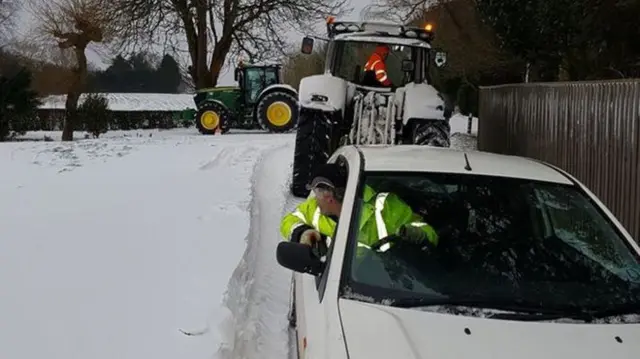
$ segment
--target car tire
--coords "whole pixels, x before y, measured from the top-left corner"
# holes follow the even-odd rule
[[[292,175],[291,192],[294,196],[304,198],[310,194],[306,187],[314,170],[318,165],[326,163],[332,152],[332,141],[333,117],[331,113],[303,108],[300,113],[295,142]]]

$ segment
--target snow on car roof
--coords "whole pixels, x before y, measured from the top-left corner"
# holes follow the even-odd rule
[[[427,42],[413,38],[409,38],[390,36],[378,35],[375,33],[369,33],[360,32],[356,33],[348,33],[340,34],[335,36],[334,40],[339,41],[366,42],[383,43],[406,46],[419,47],[427,49],[430,49],[431,47]]]
[[[358,146],[365,159],[365,171],[441,172],[450,173],[486,175],[527,179],[567,184],[573,184],[570,180],[562,174],[554,169],[539,162],[524,157],[504,155],[486,152],[412,145],[386,146],[375,145],[377,146]],[[468,159],[471,170],[466,170],[465,153]]]
[[[176,112],[196,108],[194,101],[193,94],[176,94],[154,93],[99,93],[108,99],[109,103],[109,110],[114,111],[128,112],[147,111]],[[51,95],[42,99],[42,105],[38,108],[44,110],[61,109],[65,108],[66,95]],[[80,98],[79,105],[83,103],[88,94],[83,94]]]

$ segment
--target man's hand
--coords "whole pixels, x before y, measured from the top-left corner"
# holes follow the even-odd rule
[[[300,243],[304,244],[308,246],[313,246],[314,243],[321,240],[321,234],[317,231],[313,229],[307,229],[301,234],[300,239]]]
[[[401,226],[397,234],[402,237],[404,240],[415,243],[421,243],[427,240],[427,234],[419,227],[414,226],[406,224]]]

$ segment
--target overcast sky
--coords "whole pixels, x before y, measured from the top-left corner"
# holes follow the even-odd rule
[[[27,11],[24,10],[20,12],[19,19],[19,26],[17,30],[20,37],[30,37],[29,31],[33,22],[30,15]],[[348,15],[340,19],[345,20],[358,20],[360,17],[360,13],[364,8],[366,6],[370,4],[372,0],[350,0],[351,2],[350,7],[353,7],[353,11]],[[108,65],[109,58],[103,58],[102,54],[99,54],[91,49],[87,49],[87,54],[89,61],[100,68],[106,68]],[[224,74],[223,72],[218,83],[220,85],[230,85],[234,83],[232,71],[227,70]],[[289,35],[290,40],[293,42],[299,42],[301,39],[301,35],[292,31]],[[183,61],[188,61],[185,57]],[[13,0],[4,0],[8,2]],[[39,0],[43,2],[48,0]],[[157,51],[162,51],[162,48]]]

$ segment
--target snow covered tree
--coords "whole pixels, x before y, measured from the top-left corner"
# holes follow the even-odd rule
[[[63,141],[73,141],[73,133],[78,116],[77,112],[78,100],[85,89],[88,72],[87,56],[85,52],[87,47],[90,43],[105,43],[115,34],[110,27],[111,22],[105,9],[109,0],[51,0],[47,1],[31,0],[30,9],[37,20],[37,27],[45,42],[54,41],[60,49],[72,51],[75,63],[73,66],[71,83],[67,89],[67,97],[65,107],[65,118],[62,136]]]
[[[112,0],[109,4],[113,17],[119,20],[118,33],[122,35],[122,49],[131,48],[138,50],[142,47],[153,45],[160,38],[165,45],[179,51],[184,51],[175,43],[186,43],[190,60],[189,73],[197,89],[216,86],[221,71],[229,55],[241,55],[250,62],[276,58],[286,54],[287,45],[286,36],[292,30],[306,31],[313,22],[324,20],[328,14],[340,14],[348,0]]]

